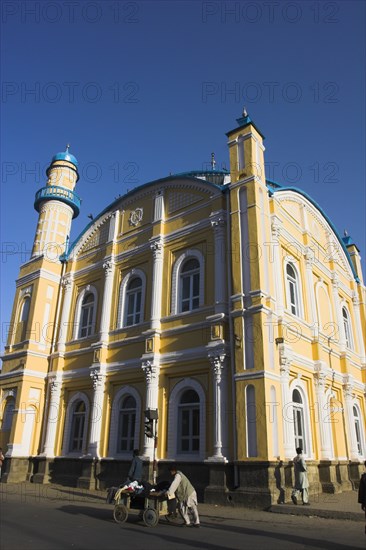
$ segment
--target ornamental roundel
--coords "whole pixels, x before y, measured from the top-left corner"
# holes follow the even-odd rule
[[[135,210],[131,212],[129,219],[129,221],[130,225],[135,226],[136,226],[142,221],[143,217],[143,208],[136,208]]]

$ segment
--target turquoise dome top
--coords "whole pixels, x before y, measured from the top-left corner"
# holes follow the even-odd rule
[[[70,153],[69,152],[69,145],[68,145],[65,152],[60,152],[53,156],[51,162],[62,160],[68,161],[69,162],[73,164],[77,167],[78,166],[78,162],[76,158]]]

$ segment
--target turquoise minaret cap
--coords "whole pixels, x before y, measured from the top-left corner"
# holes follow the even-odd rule
[[[69,162],[73,164],[77,167],[78,166],[78,162],[76,158],[70,153],[69,152],[70,145],[66,145],[66,151],[64,152],[60,152],[53,156],[51,163],[55,161],[64,160]]]

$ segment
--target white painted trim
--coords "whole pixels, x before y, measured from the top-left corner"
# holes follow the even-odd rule
[[[136,400],[136,411],[134,435],[134,449],[138,449],[140,447],[139,443],[140,439],[141,409],[141,398],[137,390],[131,386],[124,386],[118,390],[113,401],[110,422],[110,429],[108,457],[113,458],[130,457],[131,453],[130,450],[119,454],[117,451],[118,424],[120,407],[120,402],[125,396],[130,395]]]
[[[90,405],[89,400],[86,394],[82,392],[78,392],[72,396],[68,403],[64,427],[64,432],[63,443],[61,452],[62,456],[82,456],[86,453],[87,445],[87,440],[89,423]],[[75,402],[80,400],[83,401],[85,405],[86,412],[85,413],[85,420],[83,437],[82,450],[80,453],[71,452],[69,451],[70,443],[71,428],[72,418],[72,410]],[[64,375],[64,379],[66,378]]]
[[[304,423],[304,428],[305,432],[304,436],[306,443],[307,451],[303,456],[310,458],[314,458],[312,444],[312,435],[310,414],[310,410],[309,399],[306,386],[304,382],[298,378],[295,378],[289,385],[289,391],[291,399],[292,399],[293,392],[296,388],[298,390],[301,396],[303,401]],[[291,404],[284,404],[288,406],[287,414],[287,418],[291,415],[293,415],[293,406],[291,401]],[[296,446],[294,440],[294,452]]]
[[[199,382],[192,378],[185,378],[175,385],[170,395],[169,402],[168,427],[167,433],[168,445],[168,458],[170,459],[183,461],[194,460],[204,460],[206,451],[206,399],[204,390]],[[200,400],[200,446],[199,453],[190,454],[186,453],[182,454],[178,454],[178,407],[181,395],[188,389],[190,388],[197,392]]]
[[[98,303],[98,296],[96,288],[92,285],[88,283],[78,295],[75,310],[74,323],[74,327],[73,340],[81,340],[95,336],[96,320],[97,309]],[[94,297],[93,316],[92,321],[92,325],[91,334],[81,338],[80,333],[82,328],[81,323],[81,313],[83,300],[86,293],[92,293]]]
[[[141,294],[141,313],[139,325],[143,323],[145,318],[144,313],[145,304],[146,288],[146,275],[143,270],[137,268],[133,268],[127,273],[121,282],[119,290],[119,301],[118,308],[117,329],[125,328],[129,328],[131,326],[137,326],[133,325],[126,326],[127,311],[126,310],[126,294],[127,288],[129,283],[132,278],[140,278],[142,283]]]
[[[200,265],[199,298],[199,308],[204,304],[204,288],[205,266],[204,257],[201,251],[197,249],[188,249],[178,257],[173,266],[172,273],[172,283],[171,306],[171,315],[181,314],[180,307],[181,296],[180,295],[180,279],[181,269],[184,261],[191,257],[197,259]],[[196,310],[190,310],[190,313],[198,311]]]

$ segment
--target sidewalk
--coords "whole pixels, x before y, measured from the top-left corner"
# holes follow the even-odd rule
[[[357,501],[357,490],[335,494],[319,494],[311,502],[310,506],[303,506],[300,502],[297,506],[291,503],[273,505],[266,511],[241,507],[230,504],[226,506],[199,503],[199,510],[200,516],[222,519],[243,519],[256,514],[264,514],[273,513],[309,516],[314,516],[331,519],[338,519],[358,521],[365,521],[365,515]],[[81,502],[99,506],[104,505],[106,500],[106,491],[81,489],[74,487],[50,484],[35,484],[28,482],[21,483],[0,483],[0,501],[5,502],[7,498],[15,498],[39,501],[45,499],[63,501]]]

